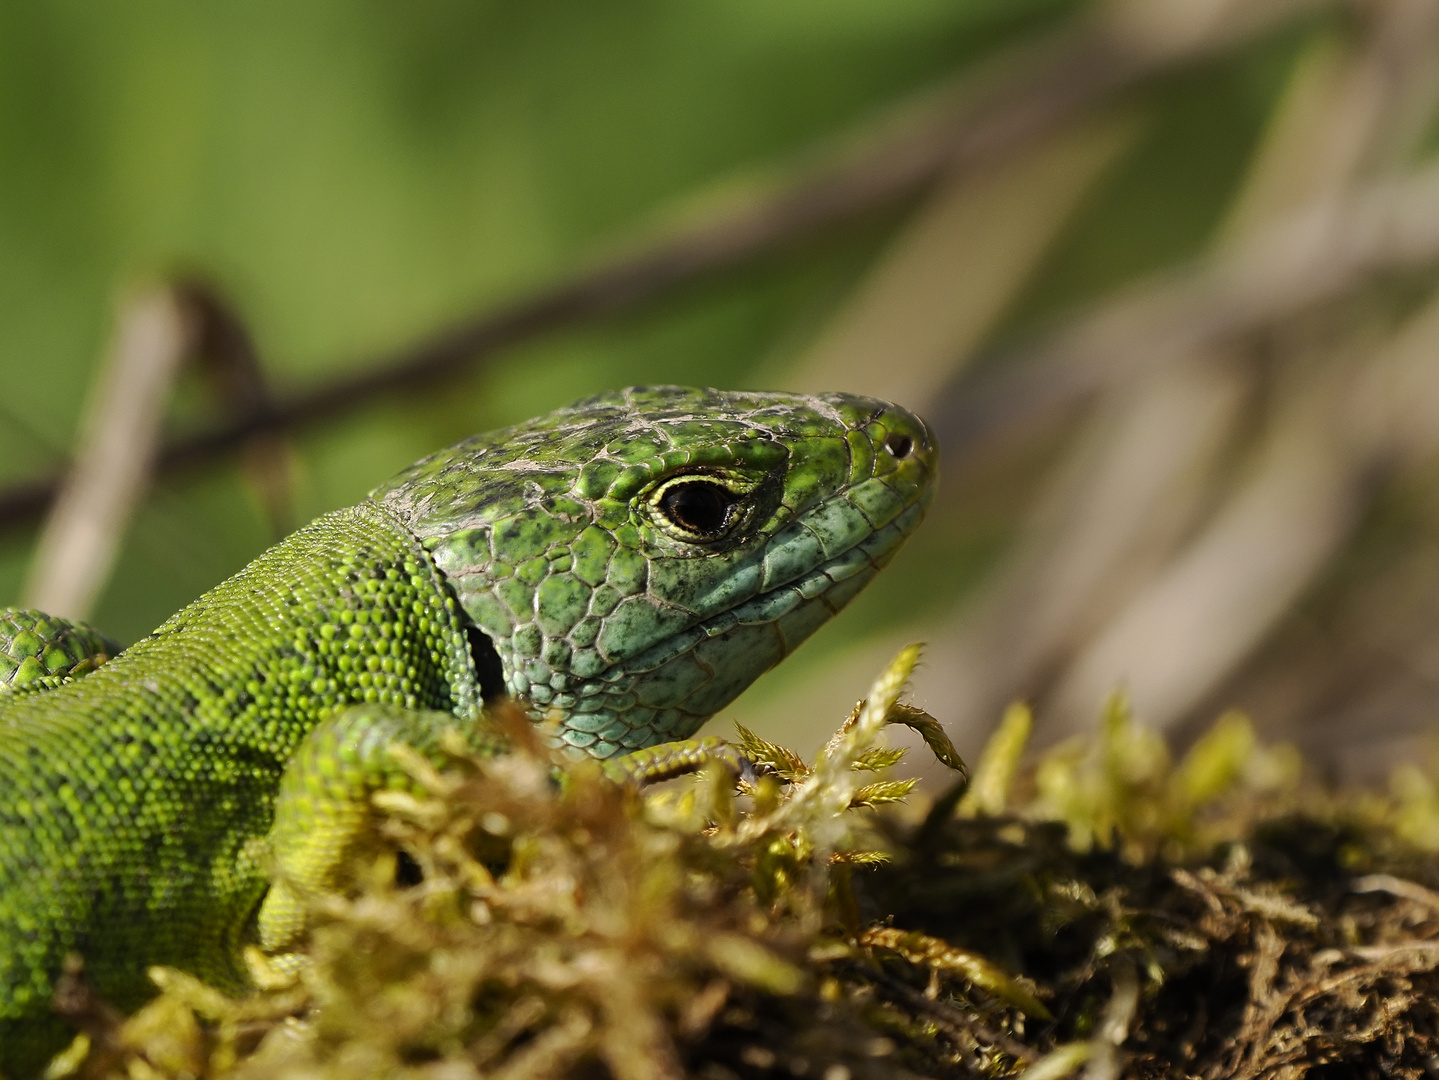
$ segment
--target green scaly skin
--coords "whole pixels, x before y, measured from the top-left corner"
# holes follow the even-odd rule
[[[3,609],[5,614],[0,620],[0,692],[19,692],[52,688],[88,674],[119,653],[120,646],[87,624],[71,622],[31,610]]]
[[[33,691],[0,695],[0,1074],[29,1076],[71,1036],[49,1004],[65,956],[81,954],[87,981],[104,999],[127,1011],[151,995],[147,966],[174,965],[235,993],[251,985],[242,954],[250,945],[282,958],[299,943],[311,894],[341,887],[348,854],[366,838],[371,792],[410,783],[388,749],[398,743],[442,762],[442,735],[455,730],[479,750],[500,748],[486,732],[482,702],[506,694],[520,701],[570,755],[599,757],[642,777],[719,752],[709,741],[661,747],[688,736],[852,599],[917,525],[934,488],[935,446],[918,418],[883,402],[837,394],[809,397],[656,387],[605,394],[506,430],[477,436],[414,465],[355,506],[326,515],[288,538],[94,673],[65,683],[60,652],[43,672],[28,671]],[[44,616],[12,612],[12,638]],[[112,648],[95,634],[94,657]]]

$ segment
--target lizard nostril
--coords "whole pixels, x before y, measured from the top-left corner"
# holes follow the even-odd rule
[[[909,456],[913,448],[913,440],[910,436],[899,433],[893,433],[888,436],[884,443],[885,450],[892,456],[901,460]]]

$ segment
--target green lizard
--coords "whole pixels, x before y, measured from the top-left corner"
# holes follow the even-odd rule
[[[483,703],[507,695],[522,703],[572,755],[611,759],[689,736],[857,594],[916,526],[933,492],[937,451],[921,420],[890,404],[838,394],[813,397],[656,387],[605,394],[511,428],[477,436],[416,463],[354,506],[317,518],[106,664],[112,646],[89,629],[12,611],[8,663],[15,692],[0,695],[0,1074],[28,1076],[70,1037],[50,1002],[64,957],[79,953],[87,981],[105,1000],[129,1010],[149,996],[148,965],[174,965],[236,992],[250,984],[242,954],[252,944],[272,955],[291,951],[303,933],[309,893],[335,887],[348,851],[364,833],[371,792],[403,776],[388,751],[397,742],[434,756],[447,728],[483,743]],[[96,671],[67,680],[67,659]]]

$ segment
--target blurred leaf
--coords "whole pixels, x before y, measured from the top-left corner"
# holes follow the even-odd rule
[[[1032,730],[1033,719],[1028,704],[1017,702],[1007,708],[998,726],[986,744],[967,790],[960,800],[957,811],[962,816],[970,817],[976,815],[997,816],[1005,811],[1012,783]]]
[[[1212,728],[1194,743],[1175,771],[1174,784],[1179,805],[1188,808],[1207,802],[1222,795],[1241,779],[1257,748],[1257,739],[1247,715],[1231,711],[1220,717]]]

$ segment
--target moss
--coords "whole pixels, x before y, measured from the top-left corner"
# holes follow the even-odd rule
[[[1296,1077],[1321,1066],[1319,1075],[1420,1077],[1439,1046],[1439,866],[1431,855],[1439,821],[1434,782],[1411,768],[1389,793],[1346,798],[1305,784],[1293,752],[1259,746],[1243,717],[1227,716],[1179,762],[1115,700],[1093,740],[1058,747],[1022,769],[1028,715],[1011,709],[974,773],[923,811],[873,808],[906,797],[911,784],[884,775],[899,759],[881,743],[888,722],[915,726],[941,760],[960,765],[936,723],[897,701],[918,653],[906,650],[813,761],[742,731],[744,752],[767,770],[750,785],[715,764],[687,785],[641,793],[581,768],[556,785],[549,755],[520,717],[504,718],[515,752],[497,759],[456,757],[444,773],[412,761],[426,797],[384,795],[380,826],[394,851],[365,866],[357,894],[318,902],[308,961],[296,975],[263,970],[270,987],[237,1002],[175,971],[154,971],[160,996],[126,1021],[90,1003],[87,1032],[54,1072],[103,1076],[660,1078],[985,1076]]]

